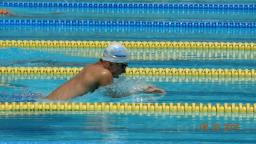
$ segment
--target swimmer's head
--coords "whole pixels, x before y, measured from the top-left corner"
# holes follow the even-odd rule
[[[124,47],[121,43],[115,42],[111,43],[110,44],[104,51],[103,55],[102,60],[114,63],[127,63],[129,59],[129,54],[128,49]]]

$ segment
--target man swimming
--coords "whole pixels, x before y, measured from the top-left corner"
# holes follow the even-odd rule
[[[6,16],[18,17],[27,18],[36,18],[34,17],[39,18],[45,18],[50,17],[54,15],[54,16],[59,15],[61,15],[65,13],[63,12],[58,12],[60,11],[45,13],[36,13],[22,14],[18,13],[17,15],[16,13],[9,11],[11,10],[3,9],[0,8],[0,17],[1,15]]]
[[[12,15],[11,12],[5,9],[0,9],[0,15]]]
[[[127,49],[122,45],[119,43],[111,43],[104,51],[103,57],[97,63],[89,65],[83,68],[81,72],[52,92],[47,98],[50,100],[64,100],[79,96],[81,96],[89,92],[92,92],[98,88],[102,86],[110,85],[113,81],[113,77],[117,78],[123,73],[125,73],[125,70],[128,65],[129,54]],[[147,86],[142,89],[141,88],[141,92],[150,93],[154,93],[165,94],[164,90],[157,88],[153,86]],[[113,96],[111,97],[115,97],[117,96]]]

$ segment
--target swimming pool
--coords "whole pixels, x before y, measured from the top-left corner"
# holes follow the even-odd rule
[[[12,10],[17,16],[1,16],[0,24],[0,79],[1,143],[29,143],[33,142],[42,143],[79,143],[83,142],[92,143],[204,143],[255,143],[255,114],[256,108],[255,101],[256,51],[255,36],[256,32],[255,15],[256,8],[252,1],[212,2],[177,1],[172,3],[164,2],[154,3],[150,1],[136,2],[97,2],[67,1],[63,2],[37,1],[4,1],[0,5],[1,7]],[[129,97],[117,98],[111,98],[105,93],[105,89],[101,88],[94,92],[68,101],[51,102],[44,99],[54,89],[77,73],[83,66],[98,61],[109,41],[121,41],[131,51],[131,60],[125,75],[121,79],[114,82],[113,87],[122,89],[146,83],[158,86],[166,90],[166,95],[162,96],[150,94],[136,94]]]

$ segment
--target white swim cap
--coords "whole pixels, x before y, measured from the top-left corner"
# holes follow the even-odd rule
[[[115,63],[127,63],[129,59],[129,53],[127,49],[128,48],[125,48],[122,44],[117,42],[112,42],[114,43],[110,43],[110,44],[104,51],[102,59],[105,61],[107,61]]]

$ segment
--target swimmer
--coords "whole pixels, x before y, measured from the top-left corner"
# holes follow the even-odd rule
[[[56,11],[57,12],[43,13],[45,14],[32,13],[29,15],[25,15],[15,14],[10,11],[6,9],[0,9],[0,15],[8,16],[21,17],[25,18],[29,18],[33,17],[32,18],[36,17],[40,18],[44,18],[48,17],[52,15],[59,15],[64,14],[64,12],[60,12]]]
[[[79,96],[81,96],[89,92],[92,92],[98,88],[104,86],[112,84],[113,80],[113,78],[117,78],[123,73],[125,73],[125,70],[128,65],[129,54],[127,49],[122,45],[119,43],[111,43],[104,51],[103,56],[99,61],[93,64],[87,66],[83,68],[81,72],[65,83],[52,92],[51,94],[47,96],[47,99],[52,100],[64,100],[72,98]],[[157,88],[153,86],[148,86],[141,89],[141,92],[148,93],[164,94],[165,92],[164,90]]]
[[[0,9],[0,15],[12,15],[11,12],[5,9]]]

